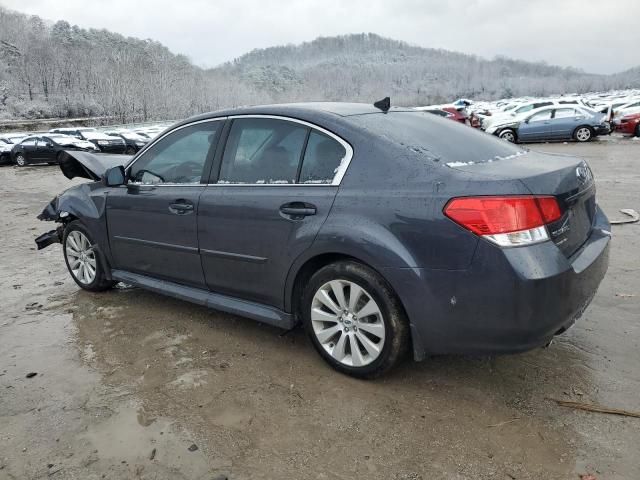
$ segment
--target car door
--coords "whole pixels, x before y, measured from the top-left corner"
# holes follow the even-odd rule
[[[127,168],[128,183],[109,192],[107,198],[107,223],[114,268],[168,280],[191,286],[205,288],[205,283],[198,249],[197,228],[197,215],[200,196],[204,189],[223,122],[219,118],[181,126],[163,136],[131,163]]]
[[[244,116],[230,120],[226,144],[217,161],[219,176],[213,177],[202,196],[200,202],[198,227],[200,250],[206,282],[211,291],[283,308],[285,281],[291,264],[305,249],[309,248],[330,210],[337,192],[339,180],[335,170],[352,156],[352,149],[345,141],[326,131],[304,122],[284,118]]]
[[[40,161],[49,162],[56,162],[56,153],[55,144],[50,138],[46,137],[41,137],[37,143],[37,148],[38,156]]]
[[[574,108],[559,108],[555,109],[552,121],[552,135],[554,139],[566,139],[571,138],[576,127],[579,126],[581,120],[585,120],[585,115]]]
[[[520,124],[518,128],[518,138],[522,141],[528,141],[545,140],[551,138],[552,124],[551,126],[552,108],[535,113]]]
[[[22,141],[16,149],[14,153],[22,153],[27,163],[36,162],[37,160],[36,147],[37,149],[37,137],[31,137]]]

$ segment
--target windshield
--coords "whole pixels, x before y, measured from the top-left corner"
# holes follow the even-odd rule
[[[358,115],[347,117],[349,121],[361,128],[365,129],[374,135],[381,137],[416,153],[421,153],[435,161],[450,162],[462,162],[481,163],[498,158],[510,157],[526,153],[521,149],[495,137],[446,119],[422,112],[392,112],[385,114]]]

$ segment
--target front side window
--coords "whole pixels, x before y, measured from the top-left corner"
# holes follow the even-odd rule
[[[347,153],[343,145],[342,145],[334,139],[320,132],[312,131],[309,137],[300,174],[299,183],[308,184],[331,184],[337,170]]]
[[[234,119],[229,135],[224,152],[218,183],[247,184],[292,184],[296,182],[297,173],[309,128],[303,125],[283,120],[260,118]]]
[[[36,140],[38,140],[34,137],[35,138],[28,138],[21,142],[22,145],[27,146],[35,146],[36,144]]]
[[[539,112],[530,117],[529,122],[536,122],[545,121],[551,119],[551,115],[552,111],[550,110],[544,110],[546,111]]]
[[[195,124],[176,130],[160,140],[143,153],[141,157],[134,162],[130,170],[129,177],[132,183],[153,184],[197,184],[201,181],[206,161],[215,149],[215,139],[222,122],[216,121]]]

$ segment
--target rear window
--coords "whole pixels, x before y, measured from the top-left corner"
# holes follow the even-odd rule
[[[423,112],[392,112],[385,114],[373,114],[348,117],[349,121],[375,135],[392,142],[414,153],[422,154],[435,162],[454,163],[482,163],[506,157],[521,155],[526,152],[512,144],[491,135],[461,124]]]

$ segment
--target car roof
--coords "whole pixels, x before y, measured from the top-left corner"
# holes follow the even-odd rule
[[[309,114],[326,115],[344,117],[369,114],[382,113],[382,111],[371,104],[359,103],[331,102],[309,102],[305,103],[299,103],[277,104],[239,107],[202,114],[187,120],[190,122],[195,120],[235,115],[278,115],[295,117],[301,114],[311,115]],[[416,110],[406,107],[391,107],[390,111],[405,111],[410,112]]]

